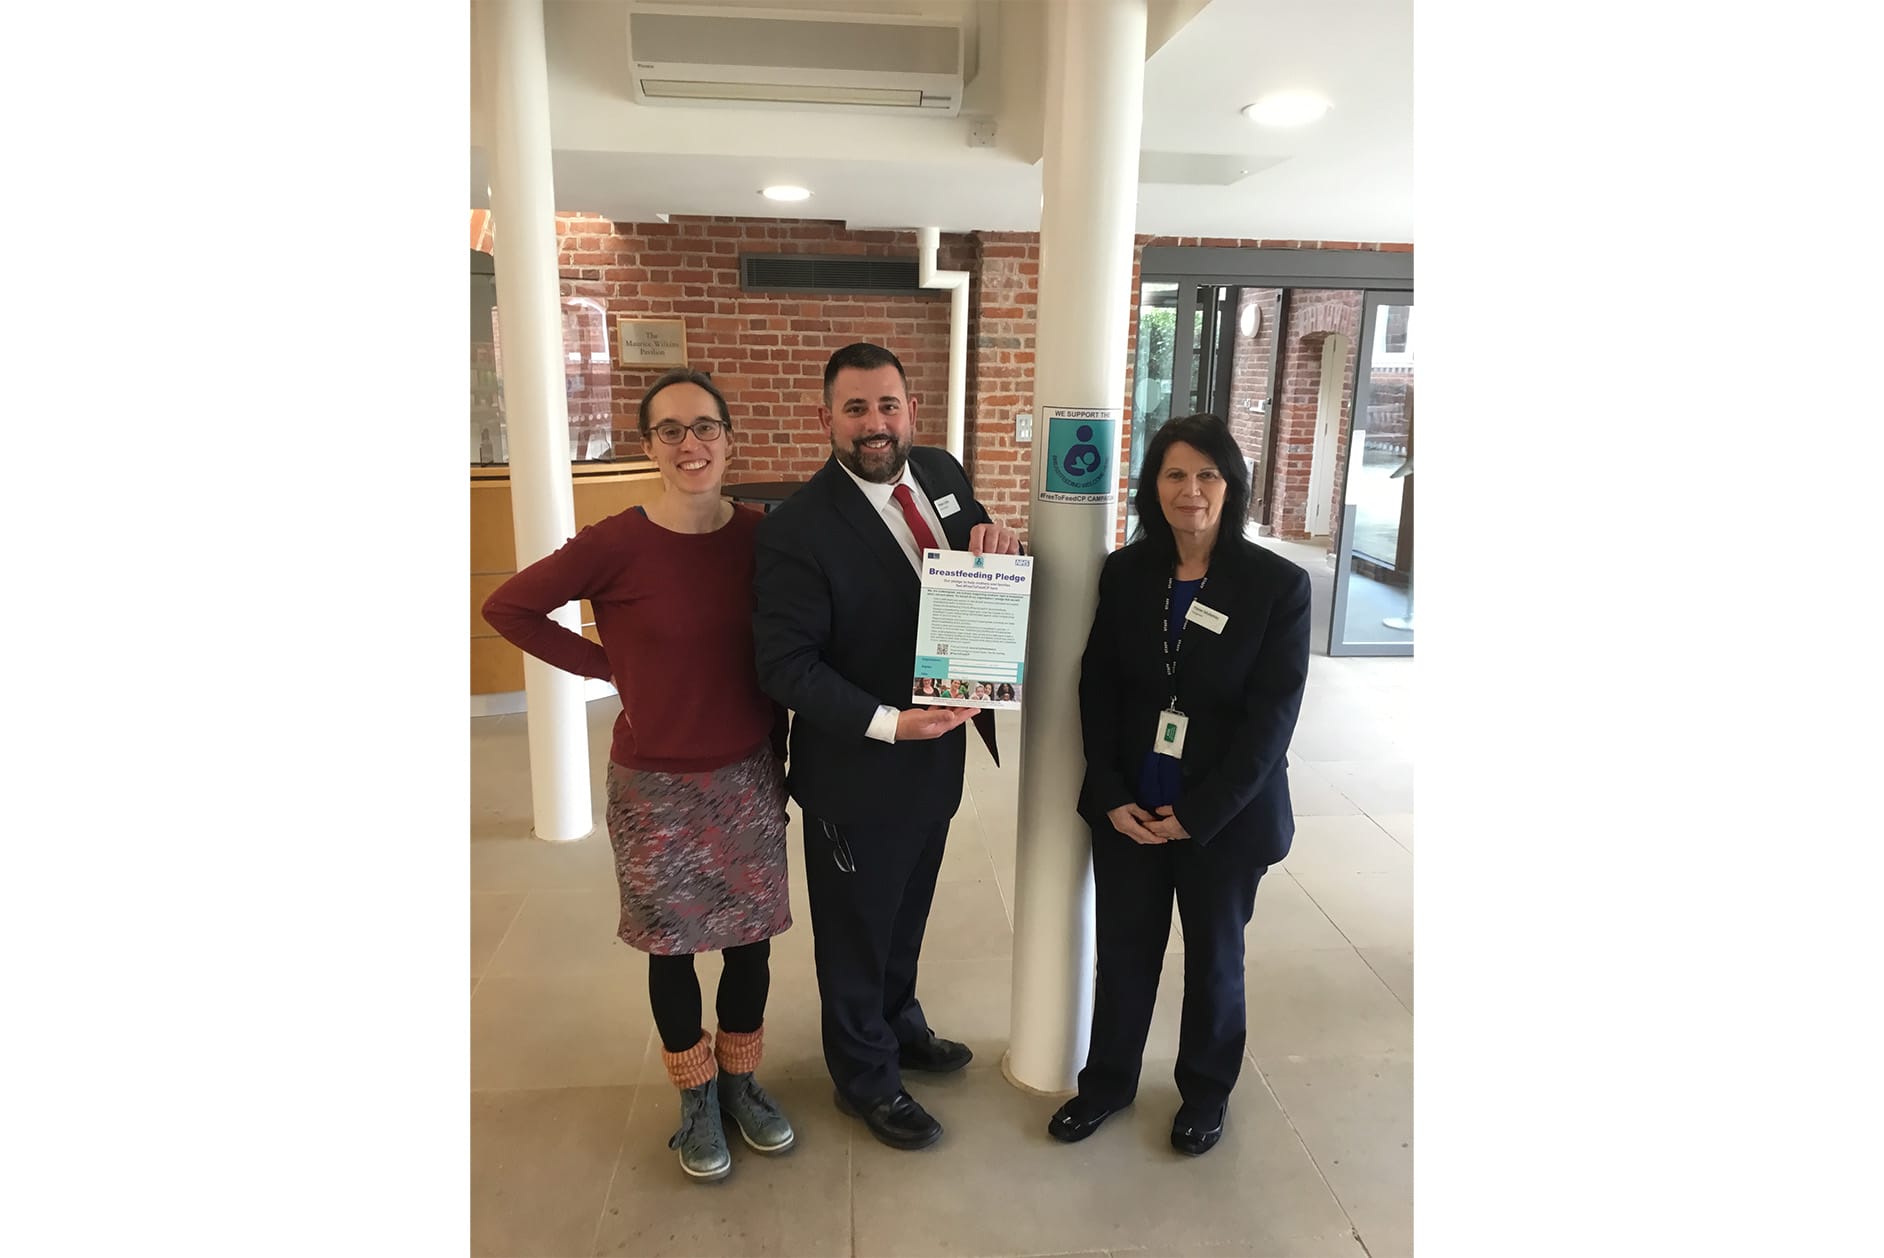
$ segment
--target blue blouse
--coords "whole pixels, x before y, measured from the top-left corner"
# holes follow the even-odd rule
[[[1137,805],[1151,812],[1162,806],[1173,806],[1178,802],[1181,785],[1181,762],[1179,758],[1161,754],[1148,748],[1141,766],[1135,795]],[[1188,610],[1206,578],[1199,579],[1173,582],[1170,595],[1170,618],[1167,627],[1167,645],[1175,651],[1182,631]]]

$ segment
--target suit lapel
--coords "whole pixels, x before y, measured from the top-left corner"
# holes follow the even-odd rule
[[[944,532],[943,544],[949,549],[962,550],[968,549],[968,535],[972,528],[965,505],[960,502],[960,490],[955,490],[958,500],[958,511],[943,517],[940,506],[935,509]],[[937,467],[920,468],[914,450],[907,465],[908,472],[929,499],[932,506],[936,505],[938,497],[946,497],[950,491],[942,483],[942,471]]]
[[[862,544],[888,572],[893,587],[913,606],[919,598],[919,581],[909,559],[882,519],[862,492],[833,458],[826,467],[831,496],[838,515],[855,533]]]

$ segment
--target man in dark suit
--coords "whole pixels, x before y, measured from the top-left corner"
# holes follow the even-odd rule
[[[911,707],[921,550],[934,547],[1000,554],[1018,553],[1018,534],[990,520],[957,461],[944,450],[913,446],[917,407],[899,360],[883,347],[861,343],[840,349],[826,364],[821,415],[834,455],[807,484],[764,518],[757,535],[755,638],[760,686],[792,711],[788,787],[801,808],[825,1054],[840,1108],[863,1119],[877,1139],[896,1148],[922,1148],[939,1138],[942,1126],[902,1088],[901,1070],[952,1071],[968,1064],[968,1047],[933,1035],[915,994],[917,962],[950,821],[961,800],[967,722],[976,709]],[[994,752],[992,714],[981,712],[976,722]]]

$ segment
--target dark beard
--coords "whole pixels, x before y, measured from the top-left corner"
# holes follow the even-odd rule
[[[906,465],[912,442],[908,440],[898,442],[893,437],[890,447],[880,455],[870,455],[868,463],[860,440],[846,450],[833,441],[833,452],[840,464],[861,479],[871,483],[884,484],[896,481],[901,475]]]

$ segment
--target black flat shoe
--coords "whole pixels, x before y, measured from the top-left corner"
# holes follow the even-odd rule
[[[1117,1109],[1103,1106],[1076,1096],[1062,1105],[1052,1116],[1047,1127],[1048,1134],[1056,1140],[1066,1143],[1078,1142],[1093,1134]]]
[[[956,1071],[967,1065],[973,1058],[973,1052],[964,1044],[936,1036],[932,1032],[930,1038],[925,1042],[901,1046],[899,1050],[899,1064],[902,1069],[934,1073],[946,1073]]]
[[[875,1138],[890,1147],[906,1150],[920,1149],[936,1143],[942,1133],[942,1125],[924,1110],[906,1091],[899,1091],[892,1096],[870,1103],[853,1103],[840,1090],[834,1093],[835,1104],[840,1111],[863,1120]]]
[[[1221,1138],[1226,1107],[1220,1107],[1212,1111],[1202,1111],[1186,1106],[1180,1109],[1174,1121],[1170,1139],[1173,1149],[1189,1156],[1198,1156],[1213,1149]]]

